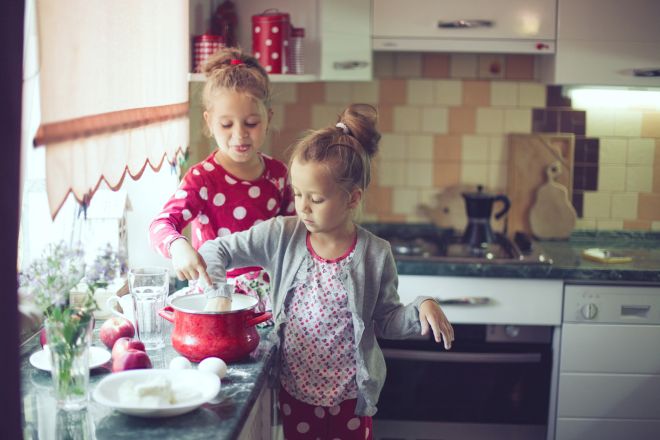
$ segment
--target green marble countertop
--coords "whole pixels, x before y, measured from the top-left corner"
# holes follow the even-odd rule
[[[266,385],[268,373],[274,361],[276,348],[266,337],[272,328],[257,329],[261,337],[260,344],[245,360],[229,364],[228,373],[221,383],[221,389],[217,397],[192,412],[174,417],[149,419],[125,415],[103,406],[90,399],[87,409],[79,411],[58,411],[52,394],[52,384],[50,372],[38,370],[29,363],[29,358],[32,353],[41,349],[37,334],[21,345],[21,379],[23,418],[23,436],[25,440],[38,439],[122,439],[141,440],[156,439],[161,440],[172,439],[181,440],[234,439],[238,437],[261,389]],[[178,355],[168,343],[164,349],[149,351],[154,368],[167,368],[170,360]],[[110,372],[108,364],[90,371],[90,396],[96,384]],[[102,346],[98,338],[98,322],[92,345]]]
[[[600,231],[578,231],[573,233],[569,240],[555,241],[534,241],[533,246],[540,248],[546,257],[552,260],[553,264],[461,263],[442,261],[435,261],[412,257],[398,258],[396,262],[399,275],[421,275],[514,278],[562,279],[567,281],[590,282],[612,282],[652,284],[660,284],[660,232]],[[608,248],[632,257],[632,262],[619,264],[599,263],[584,259],[580,254],[585,248]],[[399,231],[406,234],[415,234],[415,231],[427,231],[435,226],[424,224],[364,224],[366,228],[376,233]]]

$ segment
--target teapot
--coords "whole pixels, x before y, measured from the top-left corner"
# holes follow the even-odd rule
[[[477,185],[477,192],[466,192],[462,193],[465,203],[468,220],[467,227],[461,240],[474,248],[481,247],[483,243],[490,243],[494,241],[494,237],[490,223],[493,205],[496,201],[501,201],[504,205],[500,211],[494,215],[497,220],[507,213],[510,208],[510,199],[504,194],[494,195],[483,192],[483,185]]]

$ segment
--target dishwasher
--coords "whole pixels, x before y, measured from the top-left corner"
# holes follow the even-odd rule
[[[564,301],[557,400],[556,440],[620,440],[648,440],[660,438],[660,286],[618,285],[592,285],[566,284],[564,292]]]

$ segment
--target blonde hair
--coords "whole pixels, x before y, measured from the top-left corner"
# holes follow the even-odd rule
[[[211,111],[215,93],[221,90],[229,90],[241,93],[245,93],[252,97],[259,104],[263,106],[262,110],[267,111],[271,105],[271,87],[268,74],[255,58],[246,54],[240,48],[222,48],[209,58],[201,68],[207,79],[203,91],[202,99],[206,111]]]
[[[371,181],[371,158],[377,153],[379,140],[381,136],[376,128],[377,120],[377,111],[373,106],[366,104],[352,104],[339,115],[336,124],[319,130],[310,131],[301,139],[294,144],[289,165],[289,169],[295,159],[305,163],[310,161],[325,164],[334,179],[345,191],[350,192],[357,188],[365,191]]]

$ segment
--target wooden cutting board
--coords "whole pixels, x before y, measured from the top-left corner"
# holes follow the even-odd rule
[[[575,226],[577,217],[576,212],[568,197],[568,193],[567,188],[556,182],[557,177],[562,174],[561,163],[558,161],[546,168],[547,181],[538,188],[535,199],[530,210],[530,216],[529,221],[532,232],[535,237],[541,239],[568,239]]]
[[[561,164],[563,172],[556,178],[556,182],[566,188],[568,200],[572,200],[572,185],[574,142],[574,134],[509,134],[508,139],[508,162],[507,195],[511,202],[511,207],[507,215],[508,219],[508,232],[512,237],[515,232],[521,231],[532,234],[530,223],[530,211],[536,197],[536,192],[547,180],[546,173],[547,167],[557,161]]]

